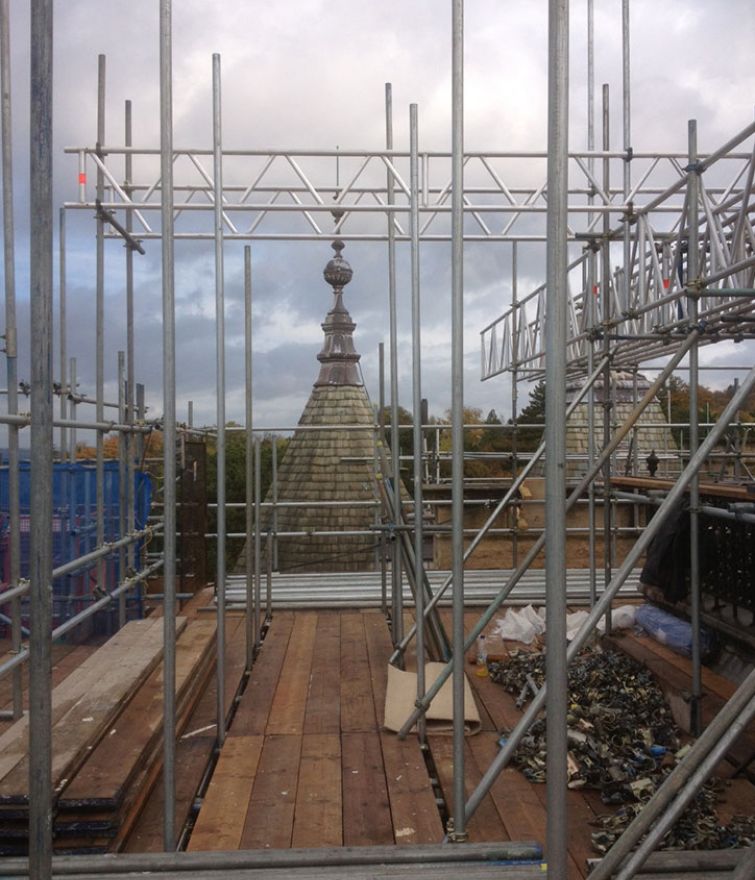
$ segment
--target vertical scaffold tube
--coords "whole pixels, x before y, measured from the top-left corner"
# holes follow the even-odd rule
[[[623,138],[624,161],[623,172],[623,198],[626,205],[631,189],[631,162],[632,158],[631,137],[631,90],[630,67],[630,25],[629,0],[622,0],[622,84]],[[632,225],[627,217],[623,227],[623,274],[622,297],[623,306],[625,310],[630,308],[631,262],[631,241]]]
[[[254,476],[253,393],[252,324],[252,279],[251,246],[244,246],[244,303],[245,327],[245,524],[246,628],[246,670],[250,670],[255,654],[259,647],[260,619],[259,594],[254,588],[254,554],[255,550],[253,533],[254,525]]]
[[[465,814],[464,719],[464,585],[463,506],[464,434],[463,389],[463,197],[464,175],[463,157],[464,143],[463,102],[463,25],[464,9],[463,0],[452,0],[452,250],[451,256],[452,293],[452,406],[452,513],[453,628],[453,828],[448,830],[451,841],[462,842],[467,838]]]
[[[5,338],[7,401],[8,415],[18,414],[17,330],[15,272],[15,241],[12,156],[12,115],[10,53],[10,20],[8,0],[0,0],[0,72],[2,157],[5,307]],[[9,539],[10,546],[9,583],[16,586],[20,575],[19,445],[18,425],[8,424]],[[21,599],[16,597],[12,602],[11,647],[16,654],[21,648]],[[23,709],[22,690],[22,671],[20,665],[12,672],[13,718],[20,718]]]
[[[104,174],[99,165],[97,171],[96,196],[98,207],[96,222],[96,310],[95,399],[96,421],[102,423],[104,419],[104,222],[100,206],[104,199]],[[98,428],[96,435],[96,545],[101,547],[105,541],[104,482],[104,432]],[[105,116],[106,58],[101,53],[98,57],[97,126],[97,140],[96,147],[98,158],[104,161]],[[104,557],[97,562],[97,586],[100,593],[106,589],[106,561]]]
[[[224,294],[223,219],[222,134],[221,97],[221,68],[220,55],[216,53],[212,57],[214,221],[216,330],[216,406],[217,436],[216,445],[217,487],[217,552],[216,563],[217,653],[217,730],[218,744],[222,746],[225,737],[225,598],[226,558],[226,437],[225,394],[225,317]]]
[[[399,443],[398,352],[396,281],[396,260],[395,227],[393,214],[388,211],[388,277],[389,299],[390,371],[391,439],[391,478],[394,502],[393,520],[394,524],[398,523],[401,506],[400,450]],[[392,633],[394,646],[398,645],[403,637],[403,604],[400,538],[394,536],[392,544],[391,570],[392,620]],[[385,83],[386,136],[386,150],[393,150],[392,83]],[[389,168],[387,175],[387,187],[386,202],[389,207],[395,204],[395,183],[393,173]]]
[[[60,207],[59,212],[59,347],[60,392],[59,409],[61,421],[67,419],[68,402],[66,393],[67,389],[67,322],[66,281],[66,217],[65,208]],[[68,429],[62,424],[59,430],[59,453],[61,462],[67,459]]]
[[[385,442],[385,358],[384,343],[380,342],[378,346],[379,378],[379,391],[378,436],[377,440],[378,452]],[[381,610],[383,614],[387,615],[387,583],[386,560],[386,544],[385,529],[381,527],[379,543],[381,582]],[[378,467],[380,467],[380,456],[378,455]]]
[[[118,537],[123,538],[127,532],[126,461],[128,433],[118,432],[119,511],[119,522]],[[125,379],[125,352],[117,351],[118,407],[118,418],[120,423],[124,425],[126,418]],[[123,590],[118,596],[118,625],[121,629],[125,625],[127,618],[127,591]],[[126,547],[121,547],[118,552],[119,567],[117,585],[126,579]]]
[[[695,474],[690,484],[689,494],[690,556],[690,612],[692,632],[692,672],[690,710],[690,723],[692,735],[699,736],[701,728],[701,709],[700,702],[702,694],[700,627],[699,489],[699,475]],[[699,249],[699,174],[697,166],[697,120],[690,120],[688,124],[688,140],[689,158],[687,207],[688,211],[688,241],[686,287],[689,321],[694,326],[698,321],[698,294],[700,282]],[[689,350],[689,457],[694,455],[699,445],[699,405],[698,401],[699,367],[698,342]]]
[[[418,149],[418,109],[416,104],[410,104],[410,200],[412,359],[413,461],[414,527],[414,574],[416,606],[417,699],[422,700],[425,690],[425,629],[424,608],[425,592],[423,586],[424,569],[423,560],[423,515],[422,482],[423,475],[422,428],[421,347],[420,269],[419,252],[419,174]],[[420,740],[425,741],[425,719],[423,715],[418,724]]]
[[[53,116],[53,0],[32,0],[30,38],[30,212],[33,219],[30,242],[31,358],[31,474],[30,572],[31,626],[29,672],[29,874],[37,880],[47,880],[51,875],[52,837],[51,624],[52,542],[52,459],[53,455],[52,396],[53,174],[52,150]]]
[[[546,604],[549,625],[546,632],[547,734],[547,821],[546,848],[549,877],[562,878],[567,874],[567,734],[566,583],[566,525],[565,434],[564,427],[566,407],[567,277],[568,113],[568,0],[549,0],[548,144],[547,176],[548,198],[547,225],[546,352],[545,498]]]
[[[175,847],[175,740],[176,736],[175,707],[176,521],[176,466],[175,329],[173,180],[172,83],[172,0],[160,0],[160,137],[162,260],[163,349],[163,394],[164,416],[163,426],[164,460],[164,758],[164,804],[163,829],[164,849],[171,852]]]
[[[135,420],[135,361],[134,324],[134,283],[133,262],[134,248],[127,244],[125,249],[126,265],[126,407],[127,424],[133,425]],[[127,463],[127,484],[126,488],[127,522],[129,531],[135,528],[135,464],[136,442],[133,432],[126,435]],[[132,103],[128,99],[125,103],[125,146],[132,146]],[[132,169],[133,163],[131,153],[125,155],[125,179],[124,190],[130,197],[132,190]],[[133,543],[128,545],[127,562],[130,571],[136,571],[135,558],[135,547]],[[133,215],[130,209],[125,210],[125,229],[130,233],[133,228]],[[141,582],[137,587],[137,592],[142,590]]]

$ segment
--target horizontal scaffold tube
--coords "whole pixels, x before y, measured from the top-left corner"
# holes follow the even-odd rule
[[[120,539],[107,543],[85,555],[78,557],[53,569],[52,576],[55,579],[73,573],[86,566],[120,549],[128,546],[144,538],[156,535],[162,528],[162,522],[152,526],[148,526],[143,529],[129,534]],[[0,605],[27,592],[29,588],[29,581],[22,581],[16,586],[12,587],[8,590],[0,593]]]
[[[616,595],[629,574],[638,562],[699,469],[732,420],[755,384],[755,368],[754,366],[725,408],[717,422],[700,445],[689,463],[645,530],[629,553],[570,644],[567,653],[567,662],[571,662],[583,647],[599,620],[604,617]],[[529,706],[488,769],[467,803],[466,812],[471,816],[484,798],[497,777],[510,760],[523,737],[545,705],[546,687],[542,687]]]
[[[51,636],[52,641],[57,640],[75,628],[98,611],[106,607],[122,593],[127,591],[159,570],[163,564],[164,560],[160,559],[141,571],[125,579],[114,589],[88,607],[53,630]],[[29,658],[29,650],[25,648],[0,666],[0,678]]]
[[[614,433],[609,443],[598,455],[592,466],[568,497],[566,504],[567,513],[571,509],[600,471],[613,452],[632,429],[634,424],[644,410],[654,398],[666,379],[673,371],[676,365],[686,354],[688,349],[700,334],[695,330],[689,336],[685,343],[663,369],[656,378],[622,426]],[[523,560],[471,631],[465,643],[465,651],[469,649],[492,619],[497,610],[514,588],[544,546],[546,537],[545,532],[541,534]],[[450,674],[450,667],[446,665],[428,690],[424,701],[412,713],[398,733],[401,738],[405,737],[414,725],[420,714],[425,711]]]
[[[97,421],[85,422],[69,419],[53,418],[52,426],[76,429],[104,431],[105,432],[137,433],[149,434],[158,426],[124,424],[113,421]],[[9,424],[24,428],[31,425],[31,416],[23,414],[15,415],[2,414],[0,418],[0,424]]]
[[[386,865],[420,865],[428,863],[465,864],[536,860],[542,858],[542,847],[537,842],[508,842],[504,843],[468,843],[463,846],[447,847],[436,845],[346,847],[307,849],[213,852],[174,852],[97,856],[61,856],[53,858],[53,873],[55,877],[75,875],[106,875],[181,872],[196,872],[199,878],[209,872],[263,868],[274,869]],[[22,877],[28,873],[28,859],[3,859],[4,874]]]

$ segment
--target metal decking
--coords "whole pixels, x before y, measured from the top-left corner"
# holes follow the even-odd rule
[[[270,584],[274,606],[278,608],[326,608],[349,607],[373,608],[381,606],[382,596],[381,572],[349,573],[272,573]],[[493,570],[469,570],[464,573],[465,604],[480,605],[490,603],[507,582],[512,574],[511,569]],[[523,575],[506,600],[506,604],[545,604],[545,572],[541,569],[530,569]],[[571,605],[589,601],[590,593],[590,572],[585,569],[567,569],[565,573],[567,600]],[[246,577],[233,575],[226,580],[226,602],[229,607],[244,607],[246,599]],[[639,594],[638,590],[640,569],[635,569],[619,592],[620,598],[636,598]],[[434,594],[447,579],[450,572],[440,571],[426,571]],[[452,593],[450,588],[439,602],[443,605],[450,605]],[[412,601],[408,583],[404,582],[404,598],[406,602]],[[598,595],[602,588],[598,580]],[[390,572],[387,579],[390,590]]]

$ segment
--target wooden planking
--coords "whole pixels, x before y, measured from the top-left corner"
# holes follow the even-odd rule
[[[620,637],[613,635],[604,638],[604,642],[614,649],[622,651],[637,660],[652,672],[661,685],[669,700],[669,694],[681,695],[691,687],[691,679],[689,671],[684,671],[677,666],[669,663],[642,640],[627,636]],[[735,764],[750,761],[755,750],[755,734],[748,727],[728,750],[727,757]],[[701,702],[701,714],[704,727],[710,723],[727,701],[717,694],[704,688],[704,698]]]
[[[245,622],[243,616],[237,615],[226,615],[226,642],[225,673],[225,711],[227,719],[237,692],[246,667],[246,643]]]
[[[383,764],[379,733],[372,731],[342,733],[343,803],[343,845],[348,846],[358,846],[388,844],[394,844],[390,807]]]
[[[85,678],[87,689],[67,712],[58,718],[53,729],[52,779],[54,788],[58,790],[62,782],[75,772],[110,724],[132,697],[139,685],[150,673],[162,657],[162,633],[161,628],[153,627],[145,630],[144,638],[136,640],[127,651],[109,652],[105,663],[103,658]],[[0,781],[0,800],[17,803],[19,798],[26,799],[28,788],[28,754]],[[185,623],[182,619],[179,632]]]
[[[175,799],[175,821],[174,830],[177,837],[190,815],[198,787],[212,754],[216,741],[215,721],[217,709],[217,690],[215,678],[211,676],[189,717],[178,722],[175,761],[176,792]],[[132,810],[118,840],[116,848],[131,852],[158,852],[163,850],[164,778],[162,770],[162,755],[150,770],[139,794],[139,803]]]
[[[262,750],[263,736],[240,736],[226,738],[190,839],[188,851],[229,850],[238,849],[241,841],[245,816]]]
[[[396,844],[420,844],[439,843],[443,837],[443,827],[423,756],[418,740],[411,738],[401,741],[393,732],[382,732],[380,736],[395,839]]]
[[[736,778],[728,780],[720,802],[717,806],[716,811],[720,821],[727,824],[734,816],[751,815],[755,814],[755,787],[747,778]]]
[[[312,671],[304,721],[304,734],[336,734],[340,732],[340,683],[341,667],[340,644],[340,614],[336,611],[320,611],[318,615],[314,655],[312,665]]]
[[[312,734],[303,736],[291,846],[295,848],[337,847],[343,845],[342,809],[341,743],[339,734]]]
[[[508,840],[508,835],[490,795],[487,795],[471,818],[468,824],[469,839],[473,842],[492,842]],[[453,737],[436,735],[428,738],[443,793],[449,810],[449,814],[453,815],[454,802],[453,785]],[[467,799],[482,777],[467,742],[465,748],[465,792]]]
[[[309,687],[317,623],[317,612],[302,612],[296,615],[291,635],[272,704],[266,728],[266,734],[302,734]]]
[[[380,739],[396,844],[435,843],[442,839],[443,828],[422,752],[416,738],[410,737],[402,741],[393,733],[381,732]],[[379,724],[383,717],[387,679],[387,667],[392,648],[388,626],[382,614],[377,611],[364,611],[363,617],[371,675],[374,706]]]
[[[586,859],[598,857],[596,851],[592,849],[590,833],[591,828],[589,824],[594,818],[594,814],[580,791],[570,790],[567,793],[567,828],[568,880],[582,880],[587,874]],[[543,784],[534,784],[533,788],[543,807],[547,809],[547,786]]]
[[[385,697],[387,685],[387,670],[389,659],[393,649],[387,622],[381,612],[363,612],[363,620],[369,664],[373,699],[378,727],[382,726],[385,708]]]
[[[252,667],[246,689],[242,696],[228,735],[243,735],[264,734],[293,626],[294,615],[290,612],[277,612],[274,617],[260,651]]]
[[[511,840],[534,840],[543,844],[546,824],[546,812],[534,790],[534,785],[525,778],[519,770],[509,766],[500,773],[491,789],[491,796]],[[478,766],[487,770],[499,751],[496,734],[483,732],[470,738],[469,744]]]
[[[64,790],[60,805],[63,810],[69,804],[86,801],[89,806],[99,805],[113,807],[119,802],[125,789],[137,773],[146,753],[150,751],[155,739],[161,736],[163,724],[163,668],[162,663],[143,685],[112,728],[111,735],[103,739],[68,786]],[[187,687],[190,678],[205,659],[215,643],[215,620],[193,620],[178,638],[176,644],[176,694],[181,695]]]
[[[298,774],[302,742],[301,735],[267,735],[265,739],[251,796],[245,818],[240,847],[244,849],[267,848],[289,848],[291,844],[295,809]]]
[[[341,613],[341,674],[340,687],[341,731],[346,732],[375,732],[377,723],[371,688],[370,669],[365,638],[363,615],[358,611],[349,611]]]
[[[474,668],[470,668],[468,676],[472,690],[476,697],[478,706],[484,707],[484,713],[481,713],[481,719],[488,719],[488,724],[483,723],[483,730],[494,732],[513,729],[521,716],[521,712],[515,707],[515,699],[500,685],[491,680],[490,676],[478,677],[475,673]]]
[[[136,647],[143,638],[149,638],[149,634],[154,625],[154,621],[135,621],[128,624],[114,636],[101,648],[84,661],[75,676],[68,676],[52,693],[52,718],[53,724],[66,714],[101,676],[103,668],[117,664],[123,653]],[[28,731],[29,719],[27,715],[17,721],[0,736],[0,779],[7,775],[24,757],[28,750]]]

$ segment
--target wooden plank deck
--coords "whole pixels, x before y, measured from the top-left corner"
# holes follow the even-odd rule
[[[381,730],[390,642],[387,624],[378,610],[322,610],[276,613],[237,710],[189,842],[189,850],[347,846],[385,844],[438,843],[444,830],[423,755],[416,740],[401,741]]]

